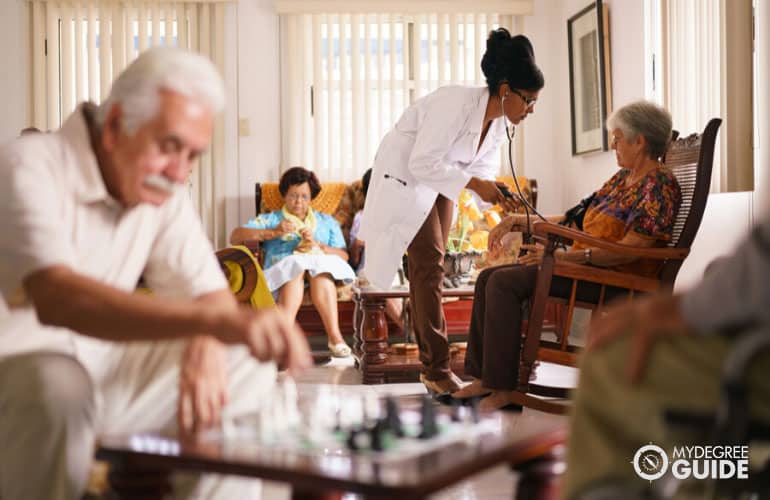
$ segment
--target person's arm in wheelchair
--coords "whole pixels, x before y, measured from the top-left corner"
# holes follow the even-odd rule
[[[727,332],[736,331],[753,326],[770,324],[770,238],[770,217],[765,217],[762,223],[754,228],[749,235],[736,249],[732,255],[719,259],[712,264],[699,285],[681,294],[658,293],[633,302],[608,309],[606,313],[592,324],[588,349],[597,349],[618,336],[629,334],[633,336],[633,348],[628,368],[631,381],[638,381],[642,376],[650,349],[657,340],[674,335],[707,335],[716,332]]]

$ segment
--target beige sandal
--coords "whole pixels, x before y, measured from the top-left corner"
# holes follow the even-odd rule
[[[333,357],[344,358],[350,356],[352,353],[351,349],[344,341],[339,343],[335,344],[328,343],[328,347],[331,352]]]

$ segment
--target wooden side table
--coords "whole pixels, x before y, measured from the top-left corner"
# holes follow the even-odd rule
[[[356,305],[354,331],[354,353],[365,384],[379,384],[390,382],[417,381],[420,367],[419,353],[396,354],[389,346],[389,333],[385,313],[385,301],[390,298],[405,298],[409,296],[408,287],[399,287],[385,290],[364,286],[354,288],[353,299]],[[448,334],[468,334],[472,307],[473,286],[443,290],[443,297],[457,297],[458,301],[444,303]],[[464,372],[464,356],[458,355],[451,358],[451,369],[461,377]]]

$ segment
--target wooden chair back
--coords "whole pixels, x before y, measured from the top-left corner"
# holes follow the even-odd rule
[[[695,134],[675,140],[671,145],[666,156],[666,166],[672,170],[679,183],[682,196],[682,203],[674,225],[672,240],[669,246],[676,248],[690,248],[701,223],[710,187],[714,152],[717,134],[722,120],[714,117],[707,125],[702,134]],[[664,263],[659,275],[662,286],[672,288],[683,261],[677,260],[669,260]]]

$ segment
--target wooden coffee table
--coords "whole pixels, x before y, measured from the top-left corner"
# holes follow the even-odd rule
[[[419,499],[498,464],[507,463],[520,474],[517,489],[517,498],[555,499],[557,478],[564,469],[562,454],[566,433],[566,420],[562,417],[531,412],[519,413],[500,412],[490,415],[495,424],[472,440],[454,441],[420,454],[397,459],[383,460],[367,454],[311,452],[273,446],[261,447],[258,442],[241,439],[229,440],[211,437],[178,439],[157,434],[103,436],[97,457],[111,462],[110,484],[119,498],[161,499],[170,489],[169,476],[172,471],[191,471],[239,475],[287,483],[292,486],[292,498],[339,498],[342,492],[355,492],[370,498]]]
[[[368,286],[353,288],[353,299],[356,305],[354,316],[354,341],[353,352],[362,375],[364,384],[379,384],[391,382],[417,381],[420,367],[419,353],[397,354],[389,344],[389,333],[385,313],[385,300],[392,298],[409,298],[409,292],[406,286],[384,290]],[[448,333],[467,335],[470,322],[474,286],[464,286],[458,288],[444,289],[442,293],[445,298],[459,298],[457,302],[448,302],[444,304]],[[450,365],[454,373],[462,376],[464,372],[464,355],[456,355],[451,358]]]

